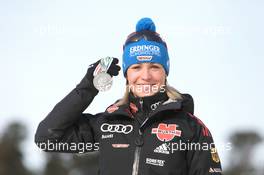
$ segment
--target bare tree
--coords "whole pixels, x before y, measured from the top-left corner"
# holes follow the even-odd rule
[[[256,167],[252,164],[253,160],[252,159],[254,151],[256,145],[260,143],[262,140],[261,136],[256,132],[254,131],[240,131],[242,132],[238,132],[231,135],[230,139],[233,146],[232,153],[231,151],[230,158],[230,165],[229,169],[225,172],[225,175],[262,175],[257,173],[257,168],[261,168],[260,167]]]
[[[21,149],[21,143],[23,142],[27,135],[25,126],[17,122],[15,122],[10,124],[4,132],[1,139],[0,140],[0,175],[29,175],[33,174],[24,166],[22,159],[23,161],[23,155]]]

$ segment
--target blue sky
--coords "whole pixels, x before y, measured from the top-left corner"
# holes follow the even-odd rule
[[[217,145],[226,145],[229,134],[238,130],[256,130],[264,136],[262,109],[264,96],[263,91],[263,55],[264,25],[262,21],[264,3],[260,0],[232,0],[205,0],[197,1],[193,0],[181,1],[173,0],[155,1],[145,0],[123,1],[119,0],[105,1],[101,0],[95,1],[84,0],[68,1],[57,0],[51,1],[18,1],[0,1],[0,71],[1,87],[0,134],[8,123],[17,119],[29,127],[29,138],[25,145],[25,152],[32,156],[26,156],[26,163],[36,169],[43,165],[43,155],[33,143],[34,133],[38,124],[48,113],[83,77],[89,64],[93,63],[102,57],[109,56],[121,58],[122,54],[122,46],[128,34],[134,31],[136,22],[143,17],[151,17],[155,23],[157,30],[167,43],[171,62],[170,74],[168,79],[169,83],[182,92],[189,93],[193,96],[195,104],[195,114],[210,128]],[[93,114],[103,110],[116,99],[121,97],[124,90],[125,80],[121,74],[113,80],[114,85],[110,91],[99,94],[91,105],[86,111]],[[219,152],[224,168],[228,165],[228,156],[232,156],[232,151],[219,148]],[[264,153],[259,147],[255,160],[263,162]]]

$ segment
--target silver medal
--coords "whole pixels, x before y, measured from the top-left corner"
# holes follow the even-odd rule
[[[97,90],[102,91],[106,91],[110,89],[112,85],[112,77],[108,74],[104,72],[99,73],[97,76],[94,77],[93,82],[94,85]]]
[[[113,58],[111,57],[105,57],[100,60],[100,64],[97,66],[99,66],[98,70],[100,71],[96,72],[95,71],[94,80],[93,78],[93,83],[96,89],[100,91],[106,91],[110,89],[112,85],[112,78],[107,72],[107,71],[111,64],[113,60]]]

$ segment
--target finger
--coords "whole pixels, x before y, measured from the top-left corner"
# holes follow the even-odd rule
[[[118,64],[119,60],[117,58],[113,58],[112,64]]]
[[[114,67],[116,68],[110,69],[109,68],[108,73],[111,73],[109,74],[116,72],[118,72],[122,69],[118,66]]]
[[[113,69],[119,69],[120,70],[121,69],[119,65],[115,64],[111,64],[111,65],[108,70]]]
[[[113,76],[117,76],[120,70],[121,70],[120,66],[116,66],[115,68],[111,69],[108,70],[108,73]]]
[[[120,71],[121,69],[122,68],[118,65],[115,65],[115,67],[113,69]]]
[[[119,71],[112,71],[108,73],[112,76],[117,76],[119,73]]]

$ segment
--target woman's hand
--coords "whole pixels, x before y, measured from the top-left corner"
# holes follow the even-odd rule
[[[87,72],[85,76],[82,80],[77,86],[78,89],[89,89],[93,91],[97,94],[98,92],[98,90],[94,87],[93,82],[94,77],[98,72],[98,70],[101,59],[96,62],[90,65],[88,68]],[[117,76],[121,68],[118,64],[119,60],[117,58],[113,58],[111,64],[107,70],[107,72],[111,77],[113,76]]]
[[[110,76],[117,76],[118,74],[121,69],[121,68],[118,64],[119,60],[117,58],[113,58],[113,62],[112,60],[111,64],[108,69],[107,72]],[[88,67],[87,76],[88,79],[92,81],[93,80],[94,76],[98,74],[98,68],[100,67],[99,63],[100,64],[101,59],[96,62],[92,64]]]

